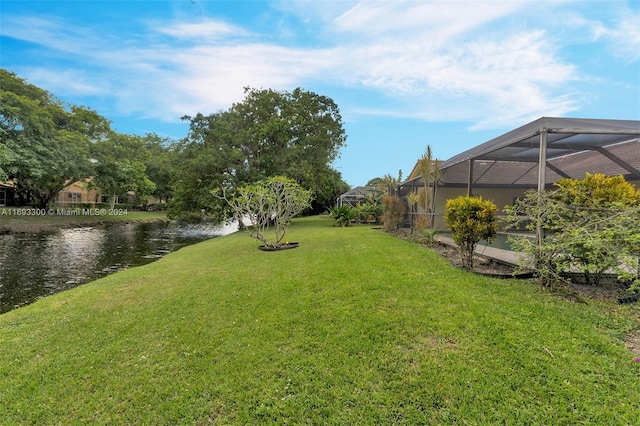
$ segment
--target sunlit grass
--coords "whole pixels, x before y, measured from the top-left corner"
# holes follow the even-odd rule
[[[491,279],[453,268],[433,252],[367,227],[333,228],[327,218],[296,219],[287,237],[302,244],[296,249],[279,252],[259,252],[258,242],[238,233],[184,248],[150,265],[126,270],[0,316],[0,423],[55,424],[85,423],[148,424],[478,424],[639,424],[640,416],[639,366],[622,342],[627,333],[638,326],[638,307],[610,305],[599,302],[578,303],[550,294],[527,282]]]

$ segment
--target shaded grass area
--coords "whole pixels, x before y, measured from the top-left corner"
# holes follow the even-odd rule
[[[640,424],[640,366],[623,344],[625,335],[638,326],[639,308],[598,302],[576,303],[550,294],[527,282],[491,279],[456,269],[432,251],[363,226],[333,229],[329,220],[315,217],[295,220],[287,235],[301,247],[280,252],[259,252],[256,241],[238,233],[184,248],[149,265],[126,270],[0,316],[0,419],[10,424],[92,423],[149,424],[258,424],[268,422],[306,424]]]

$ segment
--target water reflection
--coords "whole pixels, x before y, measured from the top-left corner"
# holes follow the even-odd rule
[[[162,223],[140,223],[136,224],[114,225],[106,228],[79,228],[29,234],[9,234],[0,236],[0,314],[29,303],[42,297],[62,291],[129,267],[146,264],[182,247],[232,232],[237,228],[232,224],[220,227],[203,224],[195,225],[181,225]]]

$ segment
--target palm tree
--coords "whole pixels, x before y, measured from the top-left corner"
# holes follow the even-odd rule
[[[434,227],[434,220],[435,200],[437,188],[437,184],[441,178],[440,161],[433,158],[431,146],[427,145],[425,152],[421,158],[420,158],[418,167],[424,184],[424,202],[425,212],[430,218],[430,227]],[[431,191],[429,188],[432,186]]]
[[[414,209],[417,204],[418,204],[419,198],[418,194],[416,192],[412,192],[407,196],[407,200],[410,208],[411,224],[411,233],[413,236],[414,228]]]

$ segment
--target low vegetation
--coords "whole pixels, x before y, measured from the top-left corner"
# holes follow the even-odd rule
[[[459,249],[463,266],[468,269],[473,270],[475,248],[480,240],[485,239],[489,244],[497,232],[497,207],[493,201],[489,200],[484,200],[480,197],[461,196],[454,199],[446,200],[445,221],[451,232],[452,237]]]
[[[584,179],[561,179],[552,190],[540,192],[531,190],[513,205],[506,208],[505,222],[510,228],[526,230],[534,234],[540,229],[544,230],[544,238],[540,241],[522,235],[509,237],[516,250],[525,253],[530,260],[529,266],[535,269],[542,285],[550,287],[556,282],[563,280],[567,272],[583,274],[585,283],[598,286],[606,275],[614,275],[620,280],[628,283],[633,291],[640,291],[640,191],[636,189],[621,176],[607,177],[601,174],[587,174]]]
[[[351,226],[351,225],[355,220],[358,216],[358,212],[357,208],[346,204],[339,207],[336,207],[329,209],[329,214],[332,219],[334,219],[334,226],[343,227]]]
[[[396,195],[386,195],[382,198],[383,210],[383,214],[382,219],[383,229],[388,232],[397,231],[400,227],[406,210],[402,199]]]
[[[640,307],[560,297],[526,281],[492,279],[453,267],[432,251],[363,225],[336,229],[328,218],[294,219],[288,233],[302,243],[296,251],[259,252],[253,241],[239,233],[211,240],[171,253],[155,263],[124,271],[0,316],[0,419],[7,424],[462,424],[640,424],[640,391],[637,386],[640,367],[623,341],[639,325]]]

